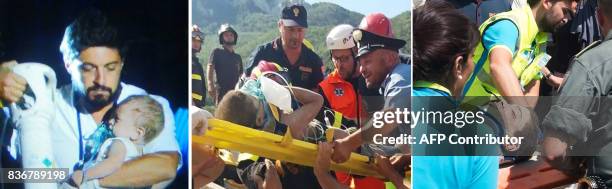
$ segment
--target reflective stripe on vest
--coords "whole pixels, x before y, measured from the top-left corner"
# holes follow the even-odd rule
[[[192,74],[192,79],[195,80],[202,80],[202,78],[200,74]]]
[[[203,99],[202,95],[201,95],[197,93],[193,92],[192,94],[192,98],[199,101],[203,100]]]

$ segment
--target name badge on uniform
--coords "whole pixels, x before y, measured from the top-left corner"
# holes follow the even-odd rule
[[[303,66],[299,66],[299,70],[303,72],[306,72],[311,73],[312,72],[312,68]]]
[[[301,75],[301,80],[303,81],[305,81],[309,80],[309,77],[313,70],[311,69],[313,68],[303,66],[299,66],[299,70],[302,72]]]

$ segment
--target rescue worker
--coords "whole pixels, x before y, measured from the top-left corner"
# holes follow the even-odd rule
[[[249,76],[253,70],[261,60],[265,60],[269,62],[274,62],[283,67],[288,68],[289,77],[290,81],[293,85],[311,90],[316,90],[317,86],[323,79],[322,66],[323,64],[321,58],[314,52],[303,44],[303,41],[308,28],[307,17],[307,12],[303,5],[294,5],[283,8],[281,17],[278,22],[278,28],[280,33],[280,37],[270,42],[256,48],[252,53],[248,61],[245,76]]]
[[[201,49],[202,44],[204,39],[204,36],[200,29],[197,25],[193,25],[192,30],[192,64],[191,62],[192,70],[192,104],[199,108],[203,108],[205,106],[206,92],[206,88],[203,68],[199,61],[198,57],[196,55]]]
[[[514,10],[497,14],[483,22],[479,29],[482,36],[481,44],[476,49],[474,58],[475,66],[474,72],[467,82],[463,92],[466,96],[465,101],[475,105],[485,105],[490,101],[489,97],[502,97],[511,104],[516,104],[528,107],[535,107],[539,93],[540,80],[544,75],[540,72],[550,57],[545,52],[545,45],[547,41],[547,33],[554,32],[568,21],[571,4],[570,0],[528,0],[528,5],[519,6]],[[480,96],[480,98],[472,98],[468,96]],[[531,96],[529,99],[524,97]]]
[[[330,31],[326,38],[326,45],[330,52],[332,61],[335,68],[334,71],[330,74],[319,84],[320,92],[324,98],[324,106],[330,108],[335,112],[341,113],[342,117],[350,120],[357,124],[357,129],[359,126],[359,119],[363,117],[363,109],[362,100],[358,91],[358,86],[365,86],[365,82],[357,70],[358,65],[354,57],[356,53],[356,46],[352,34],[354,27],[346,24],[342,24],[335,27]],[[383,181],[371,177],[361,178],[352,176],[346,173],[337,172],[336,175],[338,181],[347,186],[354,182],[356,189],[365,188],[384,188],[385,186]],[[322,116],[328,116],[324,112]],[[338,123],[334,118],[334,123]],[[325,107],[322,111],[325,111]]]
[[[238,33],[228,24],[222,24],[218,32],[219,42],[223,48],[217,48],[212,51],[209,57],[209,60],[207,68],[208,90],[209,95],[214,99],[216,105],[228,91],[234,88],[240,77],[243,71],[242,60],[241,56],[233,51],[238,39]]]
[[[557,92],[570,66],[573,56],[592,43],[603,38],[596,21],[596,14],[597,0],[584,0],[579,2],[575,2],[572,6],[576,5],[571,21],[556,32],[552,37],[554,43],[554,47],[549,49],[552,57],[547,66],[552,75],[545,81],[550,85],[542,85],[540,91],[540,96],[554,96]]]
[[[189,108],[192,119],[193,135],[204,135],[207,129],[207,119],[212,118],[212,114],[203,109],[205,105],[206,93],[206,80],[204,77],[204,70],[196,55],[201,49],[202,44],[204,40],[204,36],[200,29],[197,25],[193,25],[192,30],[192,107]],[[192,143],[192,161],[193,165],[191,170],[194,188],[200,188],[218,178],[223,172],[225,165],[222,159],[218,157],[213,147],[206,145]]]
[[[566,79],[560,89],[559,94],[554,100],[550,111],[546,116],[542,124],[545,131],[545,138],[543,144],[545,157],[554,167],[571,170],[577,168],[582,161],[575,161],[577,156],[581,156],[586,172],[586,177],[580,180],[591,185],[586,188],[612,188],[612,182],[612,150],[610,131],[612,115],[611,111],[612,107],[612,58],[610,51],[612,47],[612,0],[598,0],[597,17],[604,39],[593,43],[575,56]]]
[[[124,64],[130,64],[126,60],[127,52],[124,36],[105,12],[93,8],[86,10],[66,27],[59,49],[62,54],[64,66],[72,81],[67,84],[60,86],[53,92],[54,106],[37,112],[53,111],[51,130],[53,153],[53,167],[67,169],[71,175],[74,171],[84,169],[83,163],[94,158],[96,153],[96,144],[101,144],[100,137],[110,129],[105,126],[107,122],[106,118],[111,115],[114,107],[128,97],[134,95],[150,95],[163,106],[164,128],[158,136],[147,144],[142,146],[143,155],[135,158],[118,168],[116,172],[103,178],[90,181],[97,183],[103,187],[151,187],[161,187],[174,179],[181,162],[181,156],[175,133],[174,115],[167,100],[162,97],[149,94],[143,89],[123,82],[121,77]],[[23,155],[17,149],[22,141],[16,140],[11,140],[10,147],[10,156],[17,157]],[[19,136],[20,130],[13,128],[13,136]],[[64,181],[77,185],[72,178]],[[16,139],[19,137],[10,137]]]
[[[360,111],[360,100],[357,87],[360,85],[360,74],[357,70],[358,65],[354,58],[356,49],[352,34],[354,27],[344,24],[335,27],[330,31],[326,38],[326,47],[330,50],[331,58],[335,69],[319,84],[320,92],[324,98],[324,106],[341,113],[343,117],[356,121],[357,118]]]
[[[398,50],[406,44],[405,40],[396,39],[393,33],[390,20],[383,13],[374,13],[368,15],[363,18],[357,30],[353,31],[353,37],[357,42],[358,51],[356,57],[360,64],[360,71],[366,82],[366,86],[371,89],[379,89],[385,99],[385,105],[382,110],[395,110],[397,108],[410,108],[411,79],[410,72],[411,68],[409,64],[401,63]],[[338,163],[344,162],[348,160],[351,152],[358,148],[367,140],[371,141],[374,134],[378,133],[387,134],[396,129],[401,133],[409,133],[409,125],[403,124],[383,125],[380,129],[366,125],[345,138],[335,140],[332,160]]]
[[[413,15],[413,29],[414,33],[413,58],[414,84],[412,109],[417,110],[424,110],[434,112],[454,112],[463,111],[458,102],[465,83],[474,69],[472,56],[475,48],[478,44],[480,36],[478,31],[473,24],[450,4],[443,1],[430,0],[426,2],[424,6],[416,8]],[[457,144],[450,144],[445,141],[437,144],[413,144],[411,150],[413,157],[412,171],[414,188],[497,188],[497,178],[499,166],[496,145],[476,145],[472,146]],[[452,125],[437,123],[428,123],[418,122],[412,130],[412,135],[418,138],[422,136],[440,134],[447,136],[454,134],[462,135],[477,134],[482,137],[488,131],[492,133],[490,127],[474,124],[469,124],[461,128],[456,128]],[[470,151],[477,148],[479,153]],[[485,149],[488,153],[480,151]]]

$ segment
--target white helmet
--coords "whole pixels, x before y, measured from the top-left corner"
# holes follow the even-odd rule
[[[354,27],[350,25],[346,24],[342,24],[335,27],[330,31],[326,38],[326,45],[329,50],[338,49],[346,49],[353,48],[355,45],[352,34]]]

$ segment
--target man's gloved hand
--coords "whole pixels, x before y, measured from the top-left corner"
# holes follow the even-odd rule
[[[204,135],[210,128],[208,125],[208,119],[213,118],[213,115],[207,111],[191,105],[190,110],[192,118],[192,134],[197,135]]]

